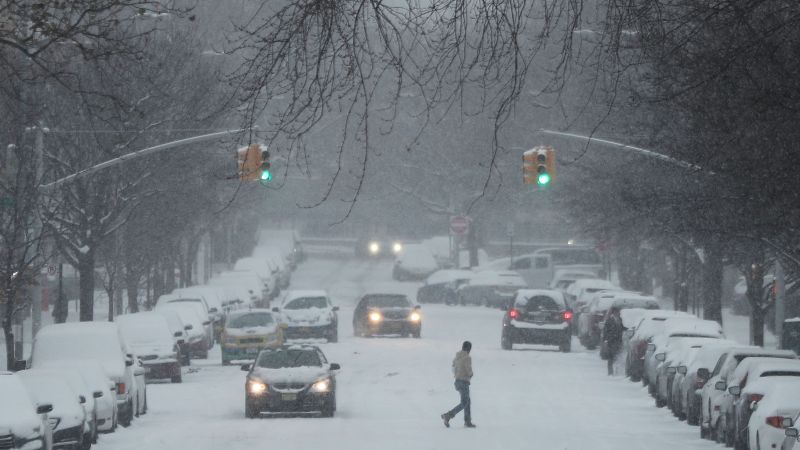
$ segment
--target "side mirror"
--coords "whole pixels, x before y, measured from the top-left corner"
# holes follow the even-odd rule
[[[652,352],[655,351],[655,344],[651,343],[648,343],[647,347],[647,351],[648,351]]]
[[[216,313],[218,312],[218,308],[214,307],[213,307],[209,309],[209,312],[212,313]]]
[[[251,364],[244,364],[240,367],[242,371],[244,371],[249,372],[251,369]]]
[[[134,376],[140,376],[145,374],[145,369],[141,367],[138,367],[133,370]]]
[[[710,378],[710,373],[708,369],[706,368],[701,368],[697,370],[697,377],[701,378],[706,380]]]
[[[203,326],[207,326],[211,324],[212,323],[208,320],[207,320],[203,322]]]
[[[132,358],[126,358],[125,363],[126,366],[129,367],[133,366],[134,362]]]
[[[659,353],[655,355],[655,357],[656,361],[663,362],[665,359],[665,353]]]
[[[280,308],[276,307],[273,307],[272,310],[272,312],[278,313],[280,312]]]
[[[687,367],[685,366],[679,366],[677,369],[677,373],[681,374],[682,375],[686,375],[687,373]]]
[[[790,417],[784,417],[782,421],[782,427],[787,429],[794,426],[793,419]]]
[[[754,411],[756,410],[758,406],[758,402],[756,401],[751,401],[749,405],[749,409],[752,411]]]
[[[81,404],[85,404],[86,402],[86,397],[83,395],[79,395],[79,403]]]
[[[188,331],[193,329],[193,325],[189,324],[184,327],[184,330]]]
[[[52,404],[42,404],[37,406],[37,411],[36,409],[37,414],[44,414],[52,412],[53,408]]]
[[[330,366],[330,370],[340,370],[341,368],[341,366],[337,363],[331,363]]]
[[[103,396],[103,392],[101,391],[94,391],[93,394],[93,398],[101,398]]]
[[[797,439],[800,435],[800,433],[797,428],[790,427],[785,430],[785,433],[786,437],[793,438]]]
[[[676,374],[677,373],[677,369],[674,367],[668,367],[667,370],[667,374],[672,375]]]
[[[339,309],[339,306],[333,306],[332,310],[335,311],[339,311],[340,307]]]
[[[177,344],[180,345],[181,345],[185,344],[185,340],[183,339],[179,339],[178,341],[177,339]]]
[[[741,390],[740,386],[732,386],[728,388],[728,392],[732,395],[737,396],[739,396],[741,392]]]
[[[173,335],[173,337],[180,337],[184,334],[180,331],[176,331]]]
[[[727,386],[725,381],[720,381],[722,380],[715,382],[715,389],[720,391],[724,391],[725,390]]]

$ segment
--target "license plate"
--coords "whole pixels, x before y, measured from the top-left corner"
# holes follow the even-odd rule
[[[259,349],[257,348],[248,348],[244,351],[248,354],[255,354],[259,352]]]
[[[282,394],[281,396],[281,400],[284,401],[295,401],[297,398],[297,394]]]

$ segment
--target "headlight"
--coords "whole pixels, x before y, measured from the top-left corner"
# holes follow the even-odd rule
[[[376,312],[371,312],[368,317],[371,322],[379,322],[382,320],[382,316],[380,313]]]
[[[330,388],[330,380],[326,379],[315,382],[310,389],[314,392],[328,392]]]
[[[409,317],[409,321],[410,320],[413,322],[419,322],[421,319],[421,315],[417,312],[412,312]]]
[[[263,393],[267,390],[267,385],[261,381],[255,380],[249,380],[248,385],[248,392],[255,395],[259,395]]]
[[[377,255],[380,251],[380,244],[374,241],[369,243],[368,248],[369,252],[373,255]]]
[[[394,254],[398,254],[402,252],[403,248],[403,245],[399,242],[394,242],[392,246],[392,250]]]

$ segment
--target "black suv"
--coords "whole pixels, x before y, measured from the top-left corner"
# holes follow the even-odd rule
[[[366,336],[395,334],[412,336],[416,338],[421,337],[422,319],[419,306],[414,306],[404,294],[377,293],[364,295],[358,303],[354,311],[353,322],[354,336]]]
[[[245,385],[245,415],[249,418],[259,417],[263,413],[287,413],[320,412],[323,417],[333,417],[336,410],[336,381],[335,374],[340,368],[339,364],[329,363],[321,350],[317,346],[296,345],[261,350],[253,364],[244,364],[241,369],[248,372]]]
[[[569,352],[571,348],[571,324],[573,313],[567,308],[562,292],[555,290],[534,290],[527,289],[518,291],[511,306],[503,318],[501,342],[501,347],[506,350],[512,350],[514,343],[556,345],[563,352]]]

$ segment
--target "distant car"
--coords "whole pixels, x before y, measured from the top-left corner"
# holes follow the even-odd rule
[[[357,240],[355,251],[355,255],[359,257],[379,258],[382,257],[395,257],[403,251],[404,245],[402,241],[397,239],[391,239],[383,237],[373,237],[371,238],[362,238]]]
[[[45,368],[60,363],[70,364],[75,363],[83,363],[100,364],[108,377],[115,383],[118,421],[123,426],[129,426],[134,416],[142,411],[144,405],[139,404],[143,396],[138,387],[143,383],[145,371],[136,364],[136,357],[127,346],[116,323],[104,322],[75,322],[73,323],[53,324],[43,327],[35,337],[28,366],[32,368]]]
[[[193,327],[182,320],[180,315],[177,311],[169,309],[162,308],[154,311],[154,312],[163,316],[166,320],[169,328],[173,336],[173,342],[178,348],[178,352],[179,360],[182,366],[188,366],[190,363],[189,331]]]
[[[222,336],[221,350],[222,364],[227,365],[234,361],[247,361],[255,359],[261,349],[268,347],[277,347],[284,344],[284,328],[279,323],[275,315],[271,311],[264,309],[251,309],[233,312],[227,317]]]
[[[225,297],[223,289],[212,286],[191,286],[189,287],[176,289],[172,291],[172,295],[189,296],[198,296],[203,299],[208,308],[209,319],[211,320],[214,333],[214,339],[218,340],[221,329],[224,322],[226,312],[224,307]]]
[[[659,310],[651,310],[642,314],[641,318],[634,328],[634,331],[628,342],[626,349],[625,372],[633,382],[641,381],[644,368],[643,363],[647,347],[653,336],[661,332],[668,319],[674,317],[694,318],[694,316],[686,312],[679,311]]]
[[[273,312],[280,313],[282,321],[286,324],[285,335],[286,339],[296,339],[315,338],[326,339],[330,342],[338,342],[338,306],[333,306],[326,291],[322,290],[296,290],[287,292],[279,309],[274,307]]]
[[[581,309],[577,322],[578,331],[577,335],[582,345],[589,350],[594,350],[602,341],[602,324],[610,308],[616,304],[618,304],[621,310],[623,306],[631,307],[643,307],[647,309],[656,309],[658,305],[654,298],[649,297],[645,300],[627,303],[616,301],[625,298],[639,298],[640,294],[634,292],[622,291],[600,291],[595,294],[590,302]],[[656,308],[650,308],[653,304]]]
[[[357,304],[353,314],[353,322],[354,336],[366,336],[396,334],[412,336],[416,338],[421,337],[422,319],[419,306],[414,306],[405,295],[390,293],[375,293],[364,295]]]
[[[190,356],[194,358],[207,359],[213,336],[213,332],[211,328],[211,321],[198,305],[189,303],[177,302],[172,302],[160,305],[157,305],[155,310],[158,314],[165,310],[170,310],[178,313],[182,322],[187,335],[187,345]]]
[[[127,343],[138,356],[145,366],[145,379],[169,379],[174,383],[182,383],[182,376],[178,345],[174,342],[172,333],[165,317],[155,312],[140,312],[131,314],[125,314],[118,316],[116,320]]]
[[[599,355],[601,359],[605,359],[606,352],[604,351],[605,341],[605,337],[603,333],[603,325],[609,318],[612,308],[619,308],[623,326],[623,345],[622,349],[625,349],[629,336],[627,332],[628,329],[636,326],[634,320],[641,317],[644,311],[651,310],[657,310],[661,308],[655,297],[639,295],[638,294],[632,295],[622,292],[609,292],[615,299],[606,311],[598,324],[600,328],[600,342],[601,350]],[[634,311],[632,314],[627,311]]]
[[[290,345],[261,351],[253,364],[244,364],[241,369],[248,372],[245,385],[245,416],[249,418],[259,417],[263,413],[285,413],[318,412],[324,417],[333,417],[336,410],[336,373],[340,368],[339,364],[329,363],[321,350],[315,346]]]
[[[710,373],[716,365],[719,359],[728,349],[738,345],[732,341],[720,339],[707,343],[686,361],[677,367],[677,374],[673,382],[672,405],[674,414],[680,419],[685,419],[688,425],[699,425],[702,416],[701,407],[701,400],[698,393],[703,387],[710,377]]]
[[[115,392],[116,388],[115,384],[109,379],[104,370],[98,363],[93,363],[89,361],[67,362],[62,361],[43,365],[41,369],[36,370],[61,372],[66,373],[74,372],[79,374],[83,380],[88,390],[91,391],[95,401],[96,411],[97,431],[102,433],[115,431],[117,426],[117,409]],[[98,392],[103,394],[97,397]]]
[[[430,251],[427,246],[420,244],[408,244],[396,258],[392,275],[393,279],[398,281],[417,280],[421,280],[426,278],[438,269],[438,265],[433,255]]]
[[[559,290],[566,291],[571,284],[580,279],[597,279],[597,272],[585,270],[561,269],[557,269],[550,283],[550,288]]]
[[[524,289],[517,291],[512,307],[508,310],[503,319],[503,326],[501,334],[501,347],[506,350],[512,350],[514,344],[533,344],[556,345],[563,352],[570,352],[572,335],[571,330],[572,311],[568,309],[562,293],[556,290]]]
[[[62,378],[53,378],[49,375],[35,370],[27,370],[17,373],[23,384],[34,401],[39,404],[52,404],[52,411],[48,413],[48,421],[52,431],[53,446],[59,448],[88,449],[91,445],[91,427],[87,420],[86,413],[82,405],[88,400],[83,396],[79,394]]]
[[[0,372],[0,423],[0,448],[13,449],[23,449],[52,450],[52,430],[48,422],[48,413],[52,412],[54,406],[49,403],[36,403],[31,394],[22,382],[18,375],[7,372]]]
[[[462,285],[468,282],[475,274],[474,272],[467,270],[446,269],[437,271],[432,274],[426,279],[425,284],[417,290],[417,303],[434,303],[455,304],[457,301],[457,289]]]
[[[763,450],[780,448],[785,442],[787,429],[796,425],[794,421],[800,412],[800,385],[794,380],[781,379],[768,381],[758,389],[763,397],[756,402],[757,406],[750,415],[747,428],[748,448]]]
[[[709,341],[716,341],[720,339],[696,338],[688,338],[675,339],[669,342],[660,353],[656,354],[655,358],[661,362],[656,366],[655,385],[655,401],[656,407],[668,406],[672,409],[670,402],[672,398],[672,385],[679,366],[683,365],[689,360]]]
[[[503,271],[485,270],[476,273],[467,283],[461,285],[457,291],[459,302],[462,305],[480,305],[508,310],[518,290],[523,289],[528,287],[522,277],[517,273],[513,271]]]

